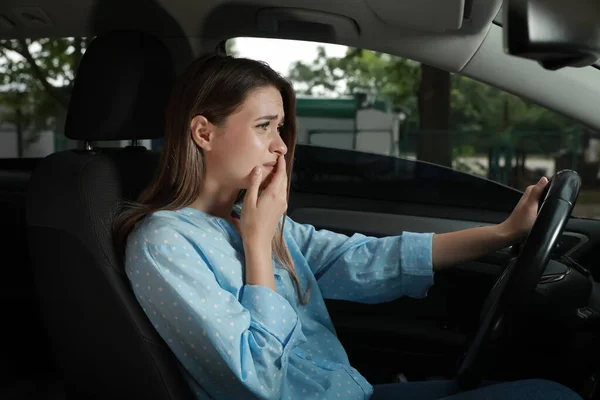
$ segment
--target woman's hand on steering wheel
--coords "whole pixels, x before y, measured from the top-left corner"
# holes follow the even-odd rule
[[[511,214],[502,224],[511,235],[518,242],[524,239],[530,231],[536,219],[538,212],[538,207],[540,198],[549,181],[546,177],[542,177],[537,184],[528,186],[517,204]]]

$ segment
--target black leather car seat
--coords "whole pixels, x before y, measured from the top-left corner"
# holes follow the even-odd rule
[[[158,38],[139,32],[113,32],[93,40],[83,57],[74,85],[65,128],[66,137],[85,142],[85,150],[71,150],[54,153],[44,159],[32,175],[27,200],[27,229],[36,286],[39,295],[42,316],[50,336],[55,356],[64,376],[68,398],[135,399],[190,399],[194,397],[183,377],[178,362],[148,320],[129,287],[129,282],[112,243],[111,224],[120,199],[134,199],[149,181],[158,164],[158,153],[135,145],[139,139],[159,138],[163,135],[164,115],[169,93],[175,78],[175,67],[169,50]],[[103,148],[94,144],[115,140],[132,140],[133,145],[126,148]]]

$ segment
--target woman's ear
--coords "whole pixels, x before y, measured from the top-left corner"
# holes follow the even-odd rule
[[[213,124],[208,121],[205,117],[201,115],[196,115],[192,120],[190,124],[192,139],[200,148],[206,151],[210,151],[212,147],[212,143],[215,132],[215,128]]]

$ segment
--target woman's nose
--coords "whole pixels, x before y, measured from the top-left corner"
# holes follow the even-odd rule
[[[272,143],[272,151],[277,154],[285,156],[288,150],[286,145],[282,138],[278,135],[277,139]]]

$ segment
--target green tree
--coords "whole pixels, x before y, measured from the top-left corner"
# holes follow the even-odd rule
[[[573,121],[526,100],[472,79],[398,57],[371,51],[349,48],[343,57],[328,57],[324,48],[319,46],[317,56],[311,63],[297,62],[292,65],[288,75],[300,94],[338,96],[365,93],[372,99],[385,99],[409,112],[409,126],[418,127],[417,154],[418,159],[451,166],[453,156],[486,152],[500,139],[510,139],[515,145],[530,153],[550,153],[564,147],[570,133],[579,128]],[[538,140],[542,134],[545,140]]]
[[[28,39],[20,39],[0,40],[0,103],[6,111],[0,118],[17,126],[17,131],[24,135],[20,139],[23,148],[39,139],[39,131],[50,129],[55,130],[62,122],[66,113],[77,69],[91,39],[85,38],[43,38],[34,40]]]
[[[359,49],[349,48],[345,56],[340,58],[328,57],[325,48],[320,46],[315,60],[310,63],[295,62],[290,69],[289,78],[295,85],[300,93],[311,95],[352,95],[364,92],[370,99],[385,99],[407,111],[414,121],[419,124],[421,133],[418,138],[417,155],[418,159],[437,163],[443,165],[451,165],[452,153],[448,136],[439,134],[447,131],[449,122],[450,92],[450,76],[447,72],[406,59],[382,53]]]
[[[530,101],[460,75],[454,75],[452,82],[452,118],[451,126],[467,135],[466,139],[480,149],[491,146],[498,136],[509,139],[516,146],[529,153],[541,153],[548,154],[564,147],[569,136],[579,130],[581,125],[562,115],[535,104]]]
[[[324,47],[320,45],[317,49],[317,57],[310,63],[305,63],[298,61],[292,64],[288,76],[295,85],[299,93],[309,95],[327,95],[338,96],[364,93],[373,98],[390,100],[395,104],[400,104],[412,111],[416,111],[416,103],[414,97],[419,68],[419,64],[409,60],[391,56],[387,54],[357,49],[349,48],[345,56],[340,58],[328,57]]]

